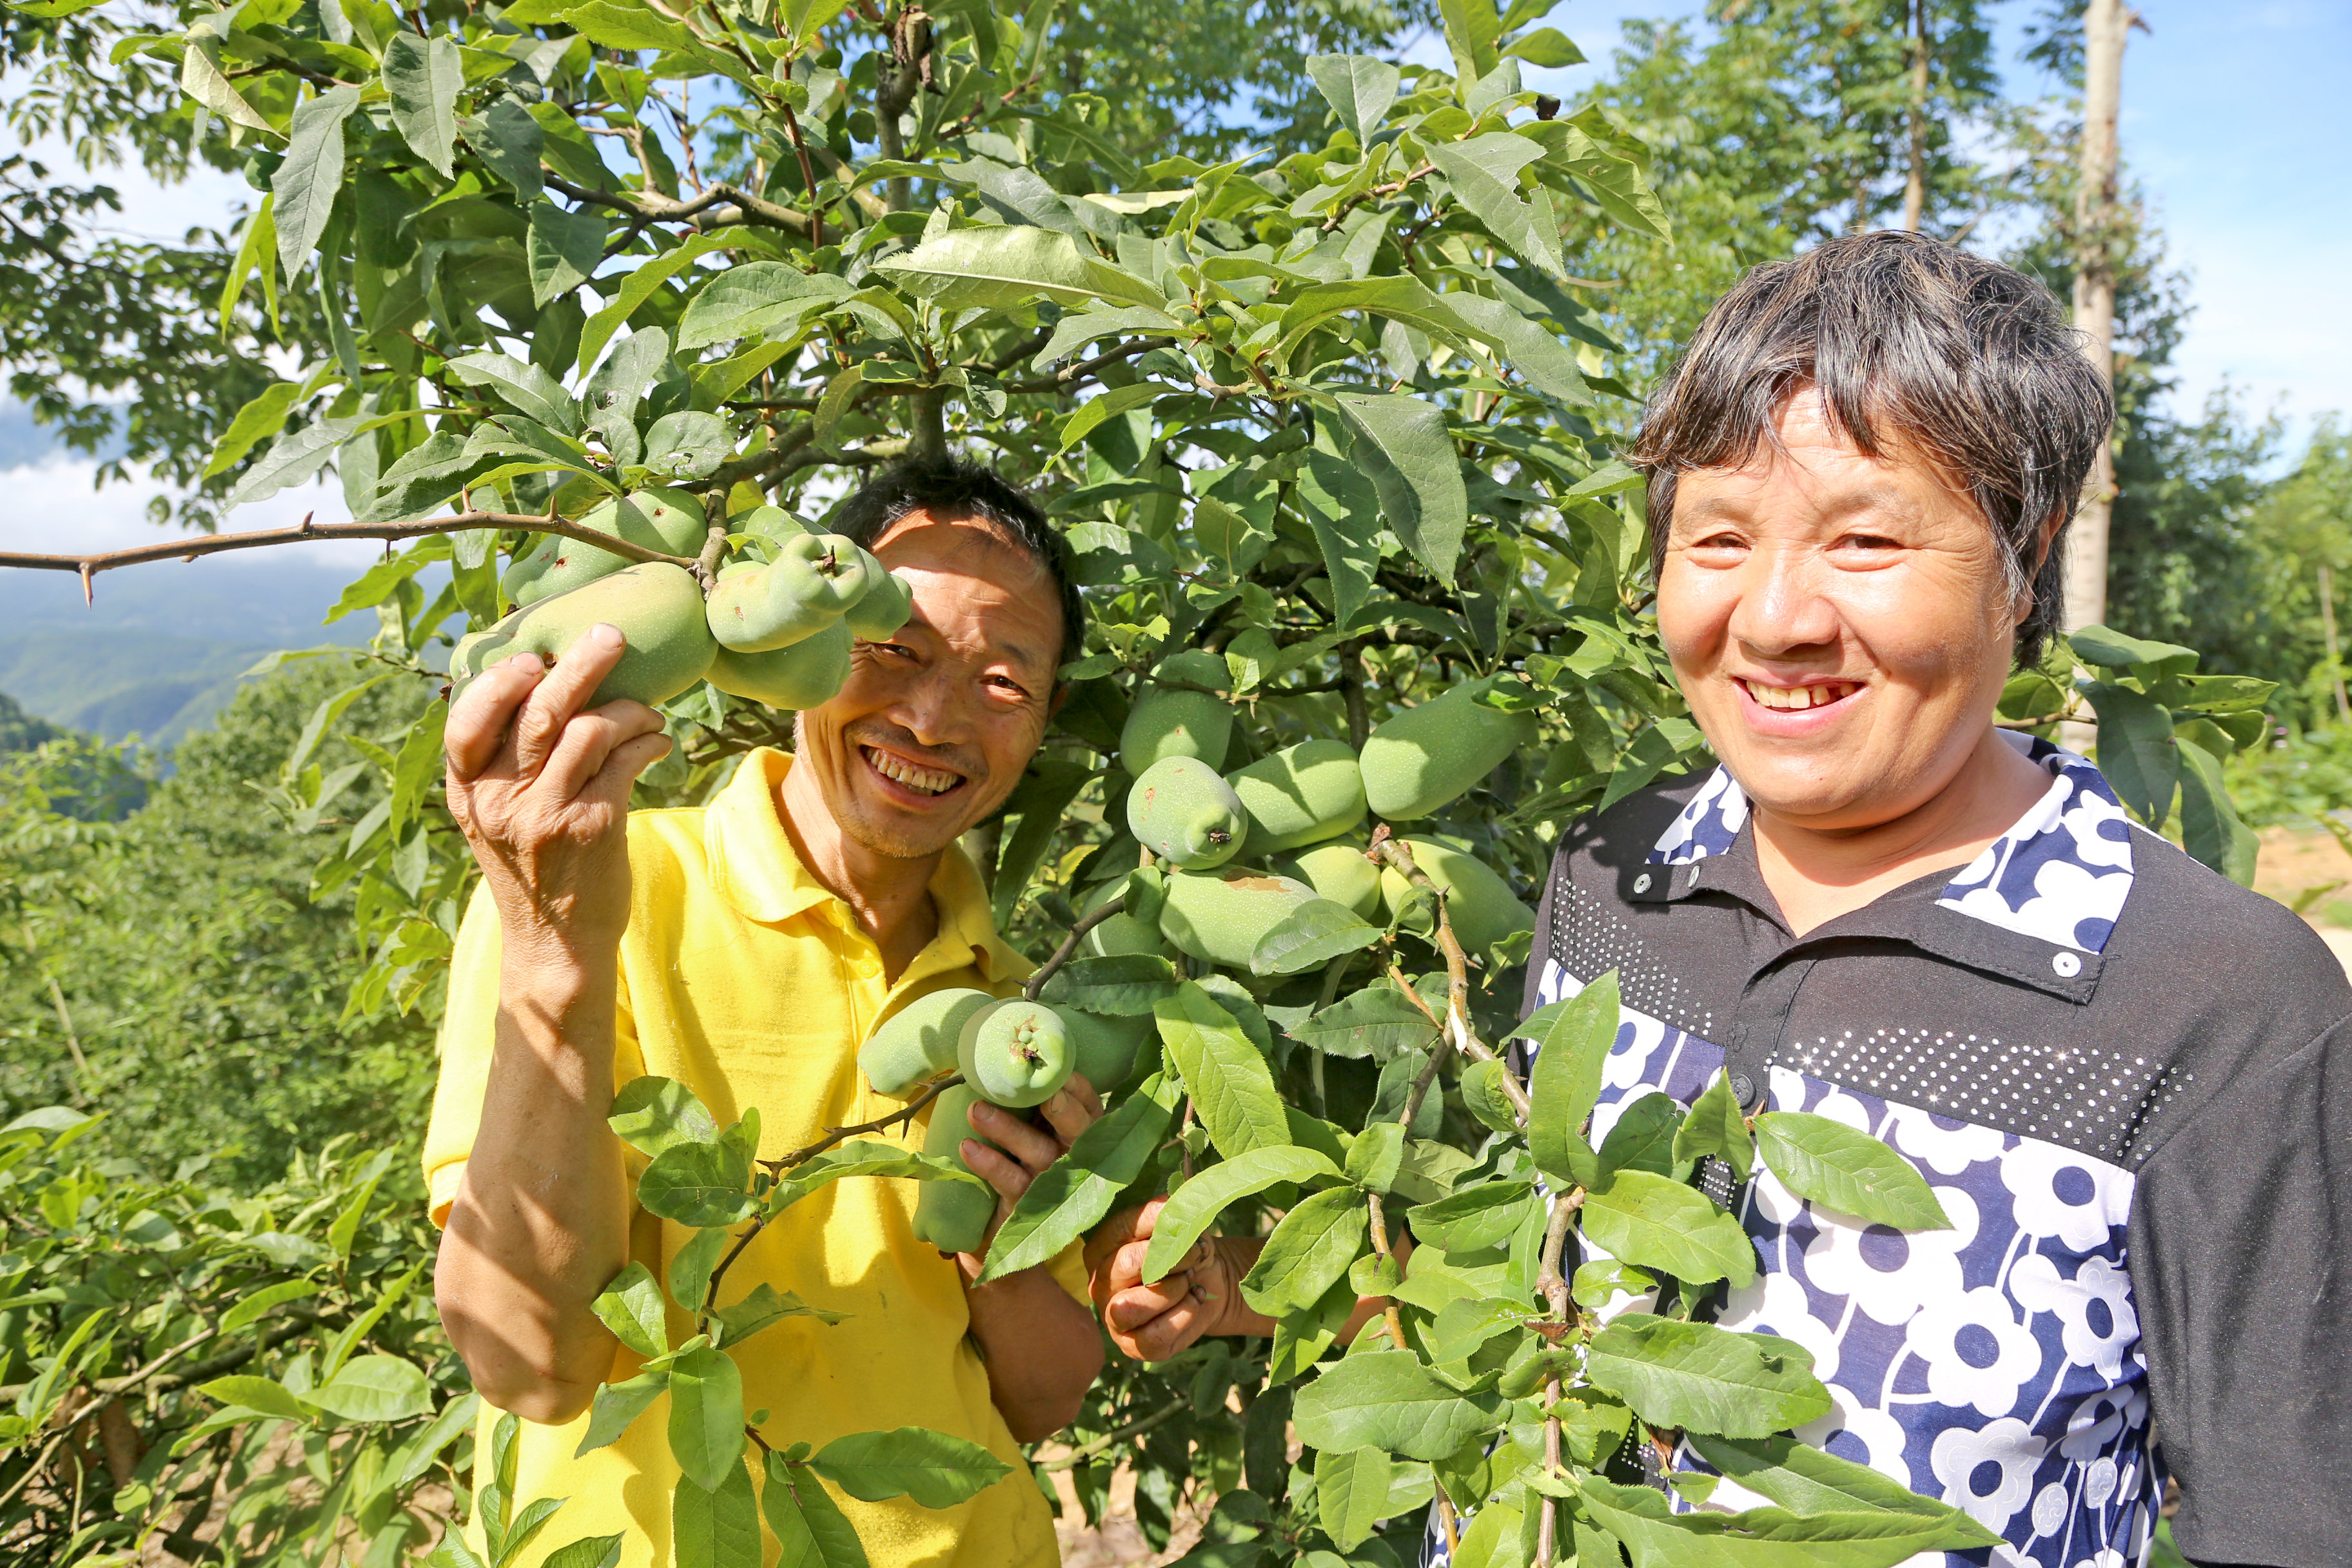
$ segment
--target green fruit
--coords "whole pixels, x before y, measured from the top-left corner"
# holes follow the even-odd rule
[[[1222,762],[1231,738],[1234,712],[1228,700],[1211,691],[1198,691],[1153,685],[1137,695],[1120,735],[1121,767],[1138,777],[1155,763],[1171,756],[1193,757],[1213,766]],[[1180,680],[1222,691],[1230,685],[1231,676],[1222,657],[1193,649],[1167,658],[1154,669],[1156,679]]]
[[[1323,844],[1274,859],[1271,868],[1308,884],[1321,897],[1347,907],[1359,916],[1369,920],[1380,907],[1381,892],[1381,868],[1367,858],[1360,844],[1352,842]]]
[[[835,535],[801,535],[784,539],[769,563],[721,574],[709,596],[707,610],[709,630],[724,648],[741,653],[764,652],[788,647],[828,629],[866,595],[871,579],[864,562],[872,559],[846,540]]]
[[[667,554],[697,557],[706,542],[708,530],[704,510],[693,498],[675,490],[646,489],[615,500],[605,500],[577,520],[581,525]],[[548,533],[509,566],[500,584],[506,598],[520,608],[569,591],[631,565],[630,559],[575,539]]]
[[[1126,800],[1128,827],[1140,844],[1182,870],[1205,870],[1223,864],[1238,853],[1247,831],[1247,819],[1236,793],[1206,763],[1193,757],[1170,756],[1151,764],[1134,783]]]
[[[911,584],[905,578],[886,571],[869,554],[865,558],[873,563],[868,572],[869,585],[865,595],[845,614],[844,619],[854,637],[866,641],[882,641],[896,636],[912,616],[913,598]]]
[[[957,1062],[965,1080],[991,1102],[1010,1109],[1024,1109],[1043,1103],[1060,1089],[1073,1069],[1066,1026],[1055,1009],[1045,1004],[1016,997],[976,1011],[966,1018],[957,1047]]]
[[[1173,951],[1160,934],[1157,923],[1162,884],[1156,871],[1132,871],[1097,885],[1081,901],[1080,915],[1089,915],[1115,898],[1126,898],[1128,912],[1112,915],[1090,928],[1080,940],[1080,951],[1090,957],[1138,953],[1168,956]]]
[[[1501,877],[1475,857],[1441,842],[1419,838],[1406,839],[1417,868],[1446,892],[1447,920],[1463,949],[1474,955],[1485,952],[1494,942],[1516,931],[1533,931],[1535,913],[1516,897]],[[1381,872],[1381,895],[1391,918],[1411,891],[1411,884],[1396,870],[1384,868]]]
[[[935,1181],[919,1182],[920,1191],[912,1229],[917,1239],[948,1253],[977,1253],[986,1239],[987,1227],[997,1209],[994,1190],[957,1182]],[[969,1112],[981,1097],[969,1085],[957,1085],[943,1091],[932,1101],[923,1152],[949,1161],[961,1170],[970,1170],[959,1151],[965,1137],[996,1146],[970,1127]]]
[[[719,646],[707,676],[721,691],[781,710],[799,710],[822,705],[838,692],[850,671],[852,639],[846,626],[837,621],[823,632],[787,647],[760,653],[738,653]]]
[[[1299,905],[1318,896],[1310,886],[1292,879],[1242,867],[1204,873],[1180,872],[1168,876],[1166,898],[1160,919],[1162,932],[1184,952],[1198,959],[1247,972],[1258,941]]]
[[[1427,816],[1479,784],[1513,752],[1533,740],[1538,727],[1532,712],[1505,713],[1476,701],[1495,683],[1489,679],[1462,684],[1384,722],[1371,732],[1361,751],[1360,768],[1370,810],[1386,819],[1399,821]]]
[[[1344,833],[1363,821],[1368,808],[1363,780],[1355,752],[1339,741],[1318,738],[1291,746],[1233,773],[1228,781],[1250,817],[1249,843],[1254,853],[1267,854],[1320,842]]]
[[[876,1092],[899,1099],[911,1099],[924,1081],[957,1067],[957,1049],[963,1026],[972,1014],[996,1000],[988,992],[969,988],[952,988],[929,993],[906,1005],[881,1023],[859,1048],[858,1064]]]
[[[1466,1109],[1482,1124],[1496,1131],[1515,1132],[1519,1130],[1515,1110],[1501,1086],[1507,1068],[1499,1060],[1475,1060],[1464,1069],[1459,1085]]]
[[[520,609],[483,632],[467,637],[453,657],[450,672],[458,691],[488,666],[521,653],[535,653],[553,664],[596,623],[610,624],[622,632],[627,646],[618,663],[583,706],[593,707],[627,698],[653,707],[675,698],[705,678],[717,649],[703,621],[700,585],[687,570],[660,562],[630,566]]]
[[[1099,1093],[1106,1094],[1125,1081],[1133,1068],[1137,1054],[1157,1032],[1151,1016],[1120,1016],[1090,1014],[1064,1008],[1059,1011],[1067,1034],[1074,1076],[1082,1076]]]

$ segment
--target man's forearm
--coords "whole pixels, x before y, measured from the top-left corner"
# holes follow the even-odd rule
[[[1075,1419],[1104,1359],[1092,1311],[1069,1296],[1044,1268],[1026,1269],[989,1284],[967,1288],[971,1333],[981,1349],[990,1376],[992,1398],[1016,1440],[1025,1443],[1040,1441]]]
[[[585,1407],[609,1370],[614,1340],[592,1311],[593,1300],[628,1260],[627,1210],[621,1144],[608,1125],[614,1067],[616,972],[610,960],[600,965],[508,963],[502,972],[496,1038],[480,1125],[443,1237],[436,1272],[436,1300],[446,1324],[478,1387],[492,1404],[538,1421],[565,1421]]]

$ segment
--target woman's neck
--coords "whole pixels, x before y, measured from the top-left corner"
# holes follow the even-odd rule
[[[1759,805],[1754,819],[1759,870],[1792,934],[1800,936],[1934,870],[1964,867],[2010,829],[2050,787],[2051,774],[2007,743],[1997,730],[1988,725],[1982,740],[1942,789],[1918,806],[1894,820],[1861,827],[1822,828],[1787,820]]]

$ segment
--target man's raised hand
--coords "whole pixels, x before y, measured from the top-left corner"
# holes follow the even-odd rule
[[[445,733],[447,803],[482,869],[507,942],[585,957],[609,958],[625,925],[630,900],[625,816],[635,779],[671,747],[658,713],[625,699],[583,712],[581,706],[618,662],[626,644],[618,629],[601,623],[590,628],[548,669],[536,655],[520,655],[485,670],[452,705]]]

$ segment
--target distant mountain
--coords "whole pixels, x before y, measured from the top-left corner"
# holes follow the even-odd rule
[[[36,716],[26,713],[16,701],[4,691],[0,691],[0,755],[33,750],[47,741],[58,738],[63,731]]]

